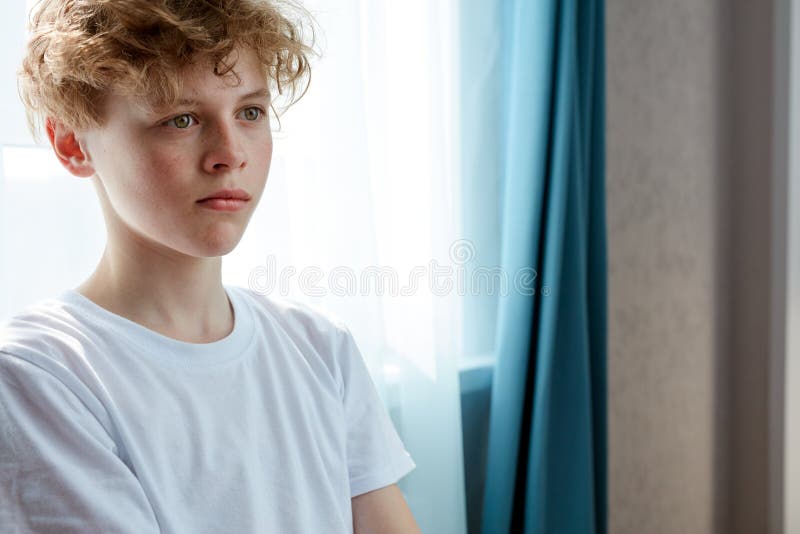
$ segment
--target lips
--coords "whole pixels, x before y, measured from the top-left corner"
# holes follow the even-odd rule
[[[233,200],[241,200],[246,201],[251,198],[249,194],[242,189],[225,189],[219,190],[197,201],[202,202],[214,199]]]
[[[241,210],[247,205],[249,201],[240,199],[231,199],[211,198],[198,203],[201,207],[216,211],[229,212],[235,212]]]

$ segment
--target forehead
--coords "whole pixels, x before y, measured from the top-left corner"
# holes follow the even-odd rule
[[[234,52],[218,64],[209,58],[201,58],[197,59],[178,70],[175,74],[181,78],[185,92],[210,90],[208,91],[226,91],[239,86],[236,82],[238,77],[241,87],[265,82],[265,70],[257,55],[252,50],[245,48],[236,48]],[[226,66],[232,66],[231,70],[223,75],[216,74],[215,69],[219,67],[224,71]]]
[[[164,103],[145,97],[125,95],[112,92],[107,100],[110,109],[105,110],[113,114],[121,111],[150,113],[180,105],[189,106],[204,103],[220,103],[226,100],[239,99],[246,97],[260,97],[265,98],[269,95],[265,68],[251,49],[238,49],[219,64],[210,59],[197,59],[172,73],[180,80],[181,90],[177,101]],[[215,67],[222,69],[232,64],[231,70],[223,75],[215,74]]]

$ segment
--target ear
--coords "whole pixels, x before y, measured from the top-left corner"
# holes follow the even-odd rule
[[[94,175],[95,170],[88,156],[76,135],[74,131],[50,117],[46,118],[46,131],[56,156],[65,168],[72,174],[78,177],[90,177]]]

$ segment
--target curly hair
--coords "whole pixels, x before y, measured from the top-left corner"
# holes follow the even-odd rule
[[[18,89],[26,110],[28,125],[34,139],[39,140],[39,127],[48,116],[76,130],[103,126],[102,103],[104,95],[111,91],[143,98],[145,107],[174,104],[181,96],[181,79],[174,74],[188,64],[197,61],[212,61],[217,76],[229,76],[236,63],[226,61],[238,46],[247,47],[254,51],[262,65],[271,95],[275,91],[287,100],[283,112],[304,96],[310,83],[309,55],[320,55],[313,47],[315,36],[313,15],[293,0],[40,0],[31,12],[29,23],[30,38],[18,76]],[[304,19],[309,22],[310,42],[306,42]]]

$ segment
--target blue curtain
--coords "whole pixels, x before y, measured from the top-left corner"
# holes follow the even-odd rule
[[[605,533],[607,528],[606,320],[607,283],[604,196],[604,6],[602,0],[509,0],[501,34],[507,40],[505,84],[502,102],[506,106],[502,225],[502,265],[510,276],[526,269],[535,275],[535,286],[517,284],[499,303],[495,371],[493,381],[482,529],[484,533],[517,532],[544,534]]]

